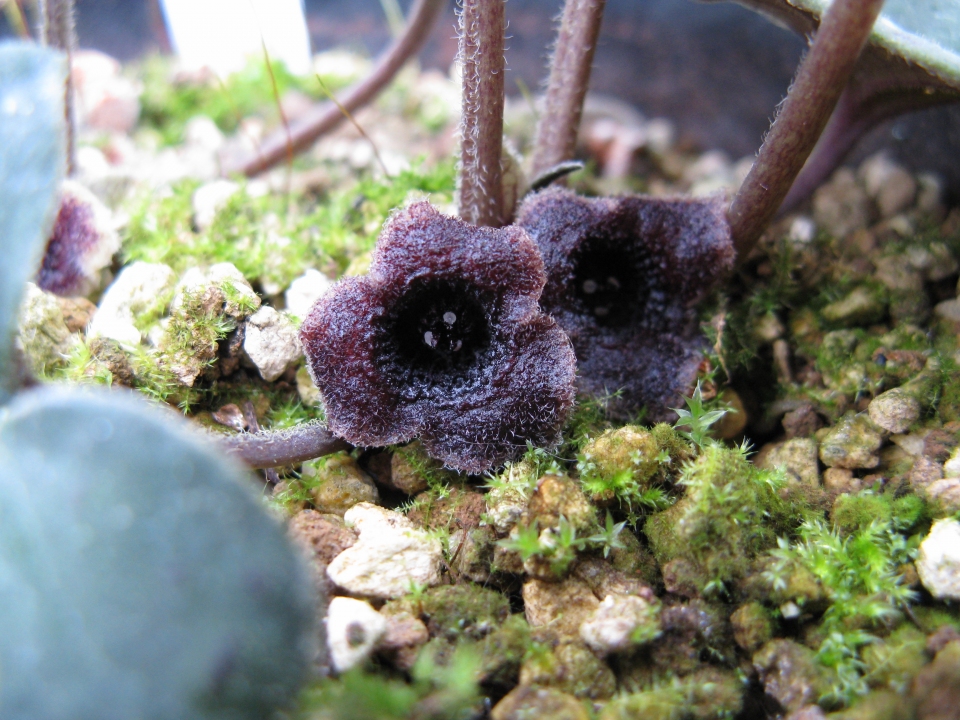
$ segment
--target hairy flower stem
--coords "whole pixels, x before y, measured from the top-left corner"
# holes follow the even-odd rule
[[[460,54],[463,82],[461,126],[461,159],[459,181],[460,216],[472,225],[499,227],[504,224],[501,158],[503,136],[505,0],[464,0],[460,20]]]
[[[319,137],[332,130],[347,118],[343,111],[354,112],[374,99],[380,91],[384,89],[408,60],[419,52],[426,40],[436,20],[445,8],[447,0],[416,0],[410,14],[403,33],[380,58],[375,68],[369,76],[349,90],[339,103],[330,102],[317,106],[298,122],[291,125],[288,132],[283,130],[267,138],[262,144],[256,156],[236,165],[227,165],[223,171],[226,176],[238,172],[251,177],[268,170],[286,160],[291,152],[299,153],[311,146]]]
[[[587,91],[596,44],[606,0],[567,0],[562,17],[550,70],[544,108],[538,122],[533,160],[533,175],[538,176],[550,168],[573,158],[585,95]]]
[[[796,77],[751,170],[727,211],[738,258],[742,261],[755,245],[777,211],[820,136],[849,78],[883,4],[883,0],[834,0],[824,15],[809,52],[801,64]]]
[[[67,57],[67,75],[65,81],[65,106],[64,113],[66,132],[66,170],[68,175],[73,175],[76,165],[75,134],[76,133],[73,97],[72,66],[73,55],[77,46],[77,41],[73,0],[39,0],[40,36],[44,44],[63,51]]]
[[[262,431],[254,433],[241,433],[224,437],[216,436],[216,441],[235,457],[243,461],[252,468],[259,469],[277,467],[301,462],[337,452],[351,447],[347,442],[335,436],[321,422],[308,422],[284,430]]]

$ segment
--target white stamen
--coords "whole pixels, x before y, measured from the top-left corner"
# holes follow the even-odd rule
[[[437,342],[434,338],[433,333],[429,331],[424,333],[424,340],[425,344],[432,348],[436,348]]]
[[[591,279],[587,279],[582,286],[584,294],[592,294],[596,292],[598,288],[597,282]]]
[[[456,314],[452,312],[448,311],[443,314],[443,321],[448,325],[452,325],[456,322],[457,318]]]

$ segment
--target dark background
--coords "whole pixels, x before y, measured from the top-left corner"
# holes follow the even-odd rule
[[[648,116],[664,116],[676,121],[682,142],[696,147],[725,149],[734,159],[756,151],[777,103],[782,99],[805,44],[800,37],[733,3],[700,3],[693,0],[608,0],[591,87],[632,103]],[[952,200],[960,199],[960,109],[956,106],[922,112],[886,123],[865,139],[855,153],[855,159],[885,146],[913,169],[933,169],[948,179]],[[79,45],[99,49],[124,61],[167,48],[157,0],[77,0]],[[391,40],[380,0],[305,0],[314,52],[343,45],[376,54]],[[510,94],[518,93],[518,78],[531,88],[540,86],[561,0],[510,0],[506,6],[509,24],[507,88]],[[435,29],[421,59],[425,66],[447,69],[456,53],[455,18],[452,4]],[[0,15],[0,36],[11,33]],[[405,11],[411,0],[400,0]]]

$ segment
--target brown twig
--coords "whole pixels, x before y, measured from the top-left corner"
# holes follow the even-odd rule
[[[727,211],[738,256],[742,261],[754,246],[774,216],[821,134],[849,78],[884,0],[834,0],[824,15],[809,52],[801,64],[796,77],[751,170]]]
[[[501,158],[503,137],[504,77],[505,69],[504,50],[505,17],[503,0],[464,0],[460,18],[460,42],[459,51],[463,80],[461,124],[461,158],[459,176],[459,209],[461,218],[475,225],[499,227],[504,224]]]
[[[41,39],[44,44],[64,51],[67,57],[67,72],[64,91],[65,101],[66,151],[67,175],[73,175],[76,168],[75,129],[75,111],[73,97],[72,63],[77,41],[73,0],[40,0],[39,10]]]
[[[240,433],[223,437],[216,436],[217,441],[229,452],[253,468],[258,469],[277,467],[301,462],[351,448],[347,442],[335,436],[319,421],[300,424],[288,429]]]
[[[573,158],[585,95],[588,87],[592,64],[606,0],[566,0],[550,70],[544,108],[538,122],[533,160],[533,175],[539,175],[548,169]]]
[[[349,90],[341,102],[343,107],[353,112],[368,103],[391,81],[407,60],[417,54],[426,40],[434,23],[446,5],[446,0],[416,0],[404,32],[381,57],[372,73],[366,78]],[[224,174],[228,175],[239,172],[249,177],[263,172],[284,161],[290,146],[294,152],[301,152],[313,144],[319,137],[333,129],[346,119],[336,103],[325,103],[314,108],[300,121],[291,125],[288,136],[286,132],[282,131],[266,139],[257,155],[239,164],[225,167]]]

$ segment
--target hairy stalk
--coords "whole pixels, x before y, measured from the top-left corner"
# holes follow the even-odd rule
[[[551,66],[543,111],[538,122],[533,160],[533,175],[538,176],[547,170],[573,158],[575,152],[577,135],[605,4],[605,0],[566,0]]]
[[[774,216],[821,134],[849,78],[883,4],[883,0],[834,0],[824,15],[809,52],[801,64],[796,77],[751,170],[727,211],[738,256],[742,261],[754,246]]]
[[[312,110],[300,121],[291,125],[288,133],[282,130],[266,139],[256,156],[239,164],[225,167],[224,174],[242,173],[248,177],[257,175],[283,162],[291,151],[298,153],[308,148],[320,137],[333,129],[346,119],[340,106],[354,112],[374,99],[389,83],[406,62],[420,51],[437,19],[446,5],[446,0],[416,0],[403,33],[380,58],[375,68],[369,76],[347,91],[340,103],[323,103]]]
[[[332,434],[322,422],[315,421],[302,424],[283,430],[252,432],[226,436],[215,435],[216,441],[233,455],[255,469],[272,468],[302,462],[352,447],[348,443]]]
[[[460,41],[459,50],[463,81],[461,125],[461,159],[459,177],[460,216],[466,221],[478,226],[502,226],[508,219],[504,218],[501,158],[503,137],[505,0],[464,0],[460,18]]]
[[[74,53],[77,46],[77,41],[73,0],[39,0],[40,38],[45,45],[62,50],[66,54],[68,71],[65,83],[65,107],[64,112],[66,131],[66,150],[67,174],[71,175],[75,172],[76,162],[75,139],[75,113],[73,99],[72,62]]]

